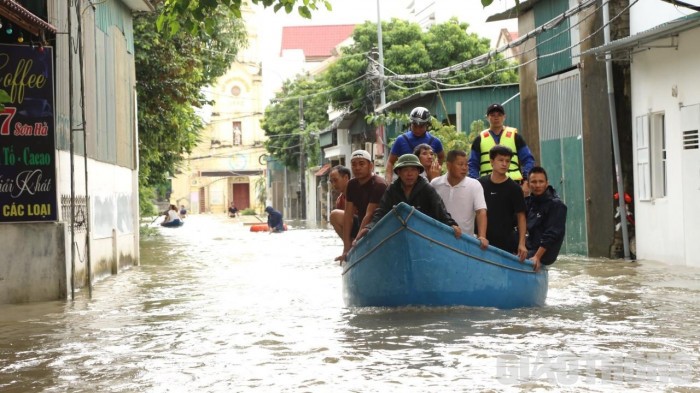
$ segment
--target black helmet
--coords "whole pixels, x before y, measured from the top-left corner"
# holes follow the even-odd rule
[[[428,109],[423,107],[415,107],[410,113],[410,120],[412,123],[423,124],[429,123],[431,115]]]

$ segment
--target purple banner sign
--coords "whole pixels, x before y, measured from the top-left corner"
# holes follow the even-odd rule
[[[21,222],[56,221],[58,216],[56,181],[53,82],[53,56],[51,47],[35,48],[25,45],[0,44],[0,88],[10,96],[10,102],[4,103],[5,107],[0,116],[0,222]]]

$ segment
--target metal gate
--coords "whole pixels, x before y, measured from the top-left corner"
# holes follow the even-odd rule
[[[588,255],[585,191],[585,177],[583,151],[581,91],[579,70],[569,72],[537,81],[541,164],[547,171],[550,184],[554,187],[568,208],[565,240],[562,246],[562,253]]]

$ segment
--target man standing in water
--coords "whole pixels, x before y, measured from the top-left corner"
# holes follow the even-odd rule
[[[351,178],[351,171],[346,167],[342,165],[337,165],[330,170],[329,177],[329,181],[334,190],[339,193],[338,197],[335,204],[335,209],[331,211],[329,221],[340,238],[343,239],[343,229],[344,213],[346,202],[346,193],[347,185]],[[351,232],[352,239],[356,236],[359,229],[359,220],[356,214],[353,215],[353,224]]]
[[[478,179],[483,188],[487,207],[487,227],[486,236],[490,245],[517,255],[522,263],[527,255],[527,249],[525,243],[526,228],[525,203],[522,188],[506,175],[510,164],[513,153],[511,149],[502,145],[496,145],[489,151],[490,163],[494,170],[489,174]],[[516,235],[514,228],[517,224],[517,242],[515,241]]]
[[[447,155],[447,174],[441,176],[434,179],[430,183],[441,197],[449,213],[457,221],[464,234],[474,235],[474,225],[476,220],[478,237],[482,249],[486,249],[489,243],[486,236],[487,224],[487,212],[483,189],[480,182],[467,176],[467,153],[461,150],[450,150]]]
[[[535,165],[535,160],[523,137],[518,132],[516,128],[505,126],[505,110],[501,104],[495,103],[488,106],[486,113],[490,128],[481,132],[477,138],[473,141],[471,153],[469,160],[469,176],[476,179],[491,173],[492,169],[489,157],[489,151],[493,146],[500,145],[508,147],[513,153],[507,172],[507,176],[520,184],[526,179],[530,169]],[[523,187],[527,187],[526,181]]]
[[[268,214],[267,225],[268,223],[268,229],[270,233],[274,232],[277,233],[285,231],[285,227],[284,226],[282,213],[276,210],[271,206],[267,206],[265,210]]]
[[[344,246],[342,255],[337,257],[335,260],[341,262],[345,261],[346,257],[352,246],[356,236],[352,236],[353,220],[354,211],[357,211],[357,216],[360,222],[359,227],[360,229],[369,223],[375,210],[379,204],[379,202],[387,187],[386,183],[382,177],[373,174],[373,164],[371,156],[366,150],[356,150],[351,155],[351,170],[353,174],[353,178],[347,184],[345,208],[343,218],[343,240]]]
[[[539,271],[541,264],[550,265],[556,261],[559,252],[565,236],[567,207],[560,199],[553,187],[549,185],[547,174],[544,168],[536,166],[530,171],[528,180],[531,195],[525,198],[527,213],[527,227],[528,235],[526,241],[528,256],[535,264],[535,271]]]

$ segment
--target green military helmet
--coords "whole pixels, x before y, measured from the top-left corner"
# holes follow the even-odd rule
[[[415,154],[409,153],[403,155],[399,157],[394,168],[394,172],[398,175],[398,169],[405,167],[411,167],[411,166],[419,168],[419,173],[421,173],[425,170],[419,159]]]

